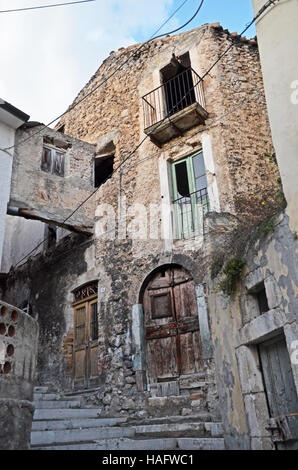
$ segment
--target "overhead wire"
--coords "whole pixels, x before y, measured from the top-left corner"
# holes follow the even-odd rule
[[[32,138],[34,136],[38,134],[45,128],[52,124],[59,119],[89,96],[93,93],[117,72],[121,68],[130,60],[131,56],[127,60],[121,64],[118,68],[96,87],[93,89],[79,101],[79,103],[76,102],[74,107],[70,108],[64,113],[49,124],[44,126],[36,132],[32,134],[26,139],[21,140],[21,141],[14,145],[5,149],[0,149],[1,150],[10,153],[7,151],[18,146]],[[75,208],[67,218],[63,220],[60,224],[63,225],[91,198],[98,190],[100,188],[98,187],[81,203]],[[120,163],[113,171],[111,176],[133,155],[148,137],[147,134],[133,151],[122,161]],[[23,261],[37,250],[40,246],[44,244],[47,239],[45,238],[28,253],[14,265],[16,267]],[[188,25],[197,15],[203,6],[204,0],[201,0],[200,4],[196,11],[188,21],[184,24],[178,28],[173,31],[176,32],[181,29]],[[170,33],[165,33],[159,36],[155,36],[144,43],[135,51],[133,55],[139,52],[142,47],[147,44],[154,39],[156,39],[165,35],[171,34],[173,32],[168,32]],[[181,4],[179,10],[186,2],[184,1],[182,5]],[[172,14],[171,16],[162,26],[174,15]],[[110,178],[106,178],[106,180],[101,184],[103,184]]]
[[[42,9],[56,7],[72,5],[77,4],[87,3],[97,1],[95,0],[80,0],[76,1],[60,3],[43,5],[14,9],[4,10],[0,10],[0,14],[5,13],[19,12],[24,11]]]
[[[203,5],[204,1],[205,0],[201,0],[200,4],[193,16],[184,24],[178,28],[170,32],[167,32],[157,36],[155,36],[144,42],[123,62],[109,75],[103,79],[100,83],[89,92],[80,99],[76,101],[64,112],[47,124],[42,126],[42,128],[37,131],[26,138],[20,141],[17,145],[21,145],[21,144],[26,142],[36,135],[40,133],[45,128],[50,126],[74,109],[102,86],[130,61],[132,57],[134,57],[150,42],[154,40],[173,33],[178,31],[182,29],[186,26],[197,16]],[[0,150],[5,151],[11,150],[16,147],[16,144]]]
[[[201,82],[228,52],[232,48],[235,43],[231,42],[230,46],[224,51],[212,65],[204,74],[198,81],[195,85],[194,85],[186,92],[182,98],[176,105],[178,107],[180,103],[182,103],[186,96],[194,90],[197,85]],[[274,4],[280,0],[268,0],[253,19],[238,36],[241,37],[264,12],[268,9],[270,5],[276,5]],[[146,135],[141,141],[127,157],[114,169],[111,175],[104,180],[102,184],[103,184],[115,173],[120,169],[123,165],[140,147],[145,141],[149,137]],[[99,186],[83,201],[76,208],[62,223],[63,224],[67,221],[99,190]],[[31,252],[26,255],[19,261],[16,263],[15,268],[21,262],[29,256],[40,246],[47,240],[45,239],[37,245]],[[170,113],[168,113],[157,125],[156,129],[169,117]],[[199,12],[205,0],[202,0],[196,14]],[[184,24],[189,24],[189,20],[188,22]],[[186,25],[180,27],[181,29]],[[193,15],[192,19],[195,17]],[[146,41],[149,42],[150,40]]]

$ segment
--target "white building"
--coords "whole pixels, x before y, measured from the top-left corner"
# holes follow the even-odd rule
[[[13,158],[13,149],[9,150],[5,150],[14,145],[16,129],[29,120],[29,116],[9,103],[0,98],[0,259],[1,261],[5,232],[5,226],[7,210],[7,204],[9,201],[10,193],[11,177]]]
[[[290,219],[290,227],[292,231],[298,232],[298,213],[297,209],[298,193],[298,161],[297,157],[298,149],[298,68],[297,54],[298,36],[298,0],[275,0],[272,4],[256,22],[257,35],[267,103],[273,141],[275,147],[277,160],[279,166],[284,192],[288,204],[287,213]],[[252,0],[256,15],[264,5],[264,0]]]

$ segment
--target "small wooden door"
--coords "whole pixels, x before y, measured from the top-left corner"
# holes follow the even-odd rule
[[[157,273],[149,283],[145,290],[143,300],[145,330],[147,377],[148,383],[167,382],[178,379],[180,375],[192,374],[200,371],[202,367],[200,334],[194,282],[190,276],[180,268],[167,268]]]
[[[75,330],[73,358],[73,376],[74,388],[77,389],[90,388],[98,384],[98,328],[97,305],[97,298],[75,305],[74,320]]]
[[[283,422],[290,433],[278,442],[278,437],[276,440],[278,449],[298,449],[298,399],[291,366],[290,359],[285,340],[283,336],[279,336],[271,340],[263,343],[259,346],[259,350],[265,387],[269,409],[270,417],[276,419],[276,422],[281,424],[280,434],[283,438]]]

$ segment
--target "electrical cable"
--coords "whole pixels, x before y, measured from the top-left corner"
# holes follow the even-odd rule
[[[42,130],[52,124],[59,119],[93,93],[101,86],[129,61],[132,56],[131,56],[123,63],[111,74],[88,94],[84,96],[82,100],[75,103],[75,106],[71,107],[64,113],[53,121],[47,125],[45,125],[37,132],[31,135],[26,139],[24,139],[19,143],[5,149],[0,149],[1,150],[9,154],[8,150],[15,148],[19,145],[29,140],[35,135],[39,134]],[[61,223],[62,225],[66,222],[97,192],[99,188],[96,188],[73,212]],[[114,169],[113,174],[134,154],[147,138],[147,135],[130,154]],[[196,17],[203,5],[204,1],[205,0],[201,0],[200,4],[194,15],[183,25],[175,30],[175,32],[183,28],[187,25]],[[16,263],[15,268],[25,259],[33,253],[42,245],[45,243],[46,239],[44,239],[34,248],[20,260]],[[161,29],[186,2],[185,0],[177,10],[173,13],[171,15],[165,23],[161,26],[157,32]],[[155,36],[144,43],[135,51],[133,55],[139,52],[142,47],[154,39],[158,39]],[[165,33],[157,37],[162,37],[163,36],[172,33]],[[103,184],[106,182],[108,178],[102,183]]]
[[[102,86],[120,70],[125,65],[129,62],[131,58],[137,55],[143,47],[144,47],[150,42],[156,39],[161,37],[178,31],[182,29],[192,21],[198,14],[203,5],[204,1],[205,0],[201,0],[200,4],[194,15],[186,23],[175,30],[171,32],[161,34],[150,39],[141,44],[137,50],[135,51],[109,75],[105,78],[95,87],[89,92],[79,100],[75,101],[67,110],[47,124],[42,126],[42,128],[37,131],[21,141],[17,144],[20,145],[26,142],[36,135],[40,133],[44,129],[50,126],[60,119],[76,107],[85,100]],[[14,145],[0,150],[5,151],[11,150],[16,147],[16,143]]]
[[[173,17],[189,0],[184,0],[182,4],[177,8],[165,22],[156,30],[150,38],[150,39],[154,39],[153,38]]]
[[[186,96],[194,90],[197,85],[204,79],[217,64],[227,53],[233,46],[235,44],[232,42],[230,46],[225,50],[207,71],[199,80],[194,86],[189,89],[189,90],[176,105],[177,106],[182,103]],[[280,0],[269,0],[260,10],[256,16],[253,19],[246,27],[243,31],[239,36],[242,36],[249,28],[267,9],[271,4],[275,5],[275,2],[278,2]],[[144,142],[148,138],[147,134],[142,140],[128,156],[114,169],[112,173],[102,184],[103,184],[134,154]],[[62,223],[64,223],[72,217],[77,211],[81,207],[100,189],[98,187],[67,217]],[[42,244],[47,240],[45,239],[40,243],[28,254],[15,264],[15,268],[21,262],[29,256]],[[170,113],[168,113],[158,124],[157,128],[169,117]],[[202,1],[199,7],[202,7],[203,3]]]
[[[38,6],[28,7],[16,9],[4,10],[0,10],[0,14],[3,13],[7,13],[24,11],[40,9],[55,7],[71,5],[82,3],[87,3],[97,1],[95,0],[77,0],[79,1],[65,2],[66,3],[51,4]]]

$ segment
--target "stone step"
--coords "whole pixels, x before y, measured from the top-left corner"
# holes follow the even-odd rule
[[[143,419],[137,418],[133,419],[133,418],[128,419],[127,425],[136,426],[141,424],[143,425],[160,424],[183,423],[190,422],[194,423],[201,422],[208,423],[206,422],[211,422],[211,417],[209,413],[200,412],[202,413],[195,413],[190,415],[184,416],[180,415],[176,415],[160,417],[155,417],[141,418]]]
[[[36,401],[45,400],[45,401],[49,400],[51,401],[60,400],[61,398],[62,397],[58,394],[54,393],[34,393],[33,400]],[[63,397],[64,400],[68,400],[68,397],[67,399]]]
[[[186,436],[196,437],[221,436],[223,432],[221,423],[217,423],[189,422],[185,423],[134,425],[127,426],[127,418],[108,418],[104,419],[98,418],[91,418],[87,419],[50,420],[42,421],[33,421],[32,426],[32,431],[40,432],[54,430],[68,430],[76,429],[113,427],[121,425],[135,430],[136,436],[154,437],[188,437]]]
[[[40,421],[33,421],[32,426],[32,431],[62,430],[65,429],[81,429],[86,428],[107,427],[114,426],[125,423],[127,420],[127,418],[84,418],[82,419],[70,419],[58,420],[56,419]]]
[[[195,423],[190,422],[188,423],[158,424],[151,425],[147,425],[133,426],[136,432],[136,436],[151,437],[193,437],[200,438],[207,437],[222,436],[223,432],[222,426],[218,423]],[[210,426],[212,424],[215,426]]]
[[[32,448],[34,450],[100,450],[104,451],[111,450],[109,451],[118,450],[170,450],[177,449],[177,439],[154,439],[138,440],[122,438],[117,439],[111,439],[113,440],[105,439],[99,440],[95,442],[91,442],[72,444],[63,445],[43,446]]]
[[[34,402],[35,408],[36,409],[55,409],[74,408],[79,408],[80,406],[80,401],[78,400],[55,400],[53,401],[49,400],[42,400]]]
[[[135,432],[134,428],[116,427],[103,427],[99,428],[71,429],[61,430],[41,431],[31,431],[31,446],[40,446],[49,445],[68,444],[87,441],[88,442],[103,439],[110,439],[124,437],[135,437]]]
[[[225,450],[225,446],[224,439],[222,438],[179,438],[177,439],[178,449],[185,450]]]
[[[165,424],[145,425],[135,426],[136,434],[137,436],[150,437],[182,437],[185,435],[190,435],[193,437],[205,437],[207,433],[203,423],[190,423],[182,424]]]
[[[120,438],[118,439],[102,439],[95,442],[89,442],[73,444],[43,446],[35,447],[36,450],[112,450],[180,450],[225,450],[224,439],[218,438],[181,438],[177,439],[173,438],[155,439],[134,439]]]
[[[101,409],[89,408],[82,408],[84,409],[76,408],[65,408],[61,409],[55,408],[57,409],[51,408],[53,409],[35,409],[34,416],[34,421],[43,420],[41,421],[48,420],[58,420],[73,419],[77,419],[98,418],[101,412]]]

